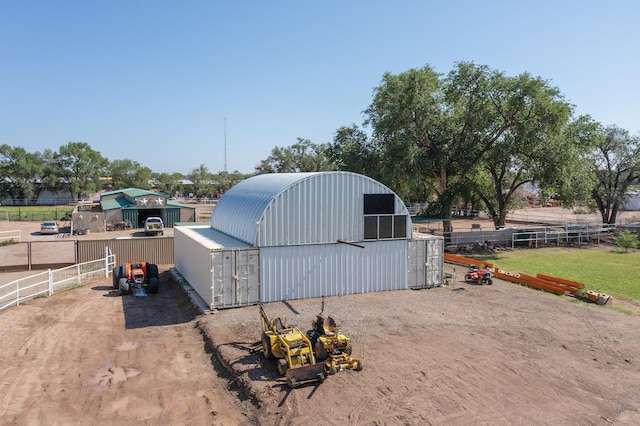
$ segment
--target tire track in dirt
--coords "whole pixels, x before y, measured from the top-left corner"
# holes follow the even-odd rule
[[[83,425],[88,423],[110,425],[142,423],[167,424],[252,424],[252,407],[241,403],[226,388],[226,382],[218,377],[205,350],[201,336],[193,324],[194,310],[180,287],[165,281],[159,294],[145,298],[117,297],[110,284],[104,280],[29,303],[0,313],[0,335],[7,350],[0,352],[0,412],[4,413],[0,424],[50,424]]]

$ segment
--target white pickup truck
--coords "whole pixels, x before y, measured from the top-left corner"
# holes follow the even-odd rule
[[[164,225],[162,219],[159,217],[149,217],[144,221],[145,235],[163,235],[164,229]]]

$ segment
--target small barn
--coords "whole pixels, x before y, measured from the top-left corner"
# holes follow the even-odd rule
[[[443,242],[441,237],[413,240],[410,215],[403,201],[386,186],[366,176],[347,172],[319,172],[315,173],[291,173],[258,175],[238,183],[222,196],[213,212],[210,226],[196,225],[177,226],[174,230],[174,260],[176,269],[212,309],[285,300],[437,286],[442,284]]]
[[[170,200],[168,195],[136,188],[135,187],[101,193],[99,204],[82,204],[77,207],[72,216],[73,229],[94,232],[104,232],[109,229],[114,229],[114,226],[126,224],[132,228],[142,228],[146,218],[154,216],[161,217],[166,227],[172,227],[179,222],[195,222],[195,208],[183,205]]]

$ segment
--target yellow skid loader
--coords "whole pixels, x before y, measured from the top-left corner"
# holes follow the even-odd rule
[[[321,382],[326,378],[325,363],[316,363],[312,345],[306,335],[297,327],[286,327],[286,317],[280,316],[269,319],[262,304],[259,305],[262,327],[262,339],[263,353],[266,359],[277,359],[278,371],[282,376],[286,376],[288,384],[292,387],[314,382]]]

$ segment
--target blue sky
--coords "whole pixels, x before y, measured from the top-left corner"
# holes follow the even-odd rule
[[[336,129],[344,125],[361,124],[373,92],[385,72],[397,73],[429,64],[439,72],[448,73],[456,61],[471,61],[513,75],[527,72],[551,81],[574,106],[576,114],[589,114],[604,125],[617,125],[637,135],[640,130],[640,24],[640,2],[634,1],[418,1],[194,1],[0,0],[0,144],[23,147],[29,151],[55,150],[71,141],[85,142],[110,160],[130,158],[157,172],[187,172],[203,164],[213,173],[226,170],[248,173],[277,146],[290,146],[299,137],[318,143],[331,142]]]

